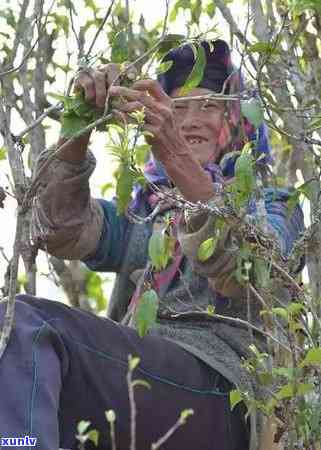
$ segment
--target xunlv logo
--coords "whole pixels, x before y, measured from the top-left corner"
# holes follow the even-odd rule
[[[36,446],[37,438],[34,438],[27,436],[23,437],[18,437],[20,438],[14,437],[6,437],[8,438],[2,437],[0,439],[0,444],[1,448],[4,447],[17,447],[32,446]]]

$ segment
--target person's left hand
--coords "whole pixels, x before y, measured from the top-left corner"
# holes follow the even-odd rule
[[[152,146],[153,153],[159,160],[163,162],[169,157],[178,152],[188,152],[188,147],[186,141],[181,135],[178,127],[175,122],[173,108],[173,100],[163,90],[161,86],[157,81],[147,79],[135,82],[131,88],[116,86],[111,87],[109,92],[111,96],[118,96],[122,98],[123,102],[117,106],[117,109],[126,114],[143,109],[145,114],[145,122],[142,130],[152,134],[147,139]]]

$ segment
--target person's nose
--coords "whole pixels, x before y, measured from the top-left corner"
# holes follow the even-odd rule
[[[181,130],[185,132],[188,132],[192,130],[200,129],[202,126],[202,121],[196,104],[190,106],[185,113],[181,123]]]

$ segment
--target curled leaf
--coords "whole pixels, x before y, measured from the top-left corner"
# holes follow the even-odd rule
[[[238,390],[231,390],[229,395],[230,401],[231,410],[233,410],[236,405],[242,401],[242,399],[241,392]]]
[[[128,166],[124,165],[125,166],[121,166],[120,170],[117,176],[116,192],[117,200],[117,210],[118,214],[124,214],[131,200],[131,195],[135,179],[132,172]]]
[[[198,250],[198,258],[201,262],[205,262],[207,260],[213,255],[216,245],[217,239],[216,239],[212,237],[202,242]]]
[[[155,230],[149,240],[148,249],[149,256],[151,260],[153,266],[156,271],[160,271],[166,268],[169,262],[172,257],[174,250],[175,243],[174,239],[167,234],[164,230]]]
[[[302,362],[301,361],[300,367],[304,367],[310,365],[321,365],[321,347],[315,347],[317,348],[310,349],[307,353],[305,357]]]
[[[140,362],[140,358],[138,357],[134,357],[131,355],[129,355],[128,358],[129,366],[129,370],[132,371],[138,366]]]
[[[251,124],[256,128],[258,128],[262,123],[264,119],[264,117],[262,105],[261,101],[257,98],[252,98],[248,100],[242,100],[241,103],[241,111],[244,117],[246,117]]]
[[[157,294],[154,290],[147,290],[142,296],[139,301],[135,314],[134,318],[137,328],[138,333],[140,337],[144,337],[147,333],[150,328],[154,325],[156,321],[159,304],[159,300]]]
[[[199,45],[196,51],[196,59],[193,68],[191,72],[187,78],[183,86],[180,90],[180,94],[183,96],[187,94],[194,88],[198,86],[202,80],[206,64],[206,56],[205,51],[202,45]]]

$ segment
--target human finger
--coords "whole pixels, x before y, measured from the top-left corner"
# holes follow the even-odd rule
[[[114,63],[108,63],[110,64],[101,65],[97,67],[98,71],[104,74],[105,80],[107,84],[107,86],[111,86],[113,83],[118,84],[117,81],[117,77],[118,79],[121,72],[121,69],[120,64]]]
[[[90,71],[88,70],[83,70],[78,72],[75,78],[74,85],[74,92],[84,92],[85,100],[91,103],[95,102],[96,94],[94,78],[92,76]]]
[[[172,104],[172,98],[167,95],[158,81],[150,79],[143,79],[145,80],[140,80],[135,82],[132,86],[133,89],[141,91],[146,91],[156,99],[161,102],[164,103],[168,104]]]
[[[146,93],[141,92],[133,89],[121,86],[114,86],[110,88],[109,92],[111,96],[118,96],[122,97],[131,102],[137,101],[147,108],[156,112],[159,110],[159,106],[155,100],[150,96]]]
[[[96,106],[101,109],[104,108],[106,100],[107,94],[107,89],[106,85],[105,76],[102,72],[95,70],[93,73],[94,84],[95,90],[95,98]]]
[[[145,123],[158,124],[162,121],[161,120],[158,114],[156,114],[152,111],[146,108],[139,102],[130,102],[120,105],[118,105],[117,109],[125,113],[129,114],[133,113],[137,111],[142,111],[143,109],[144,115]]]

